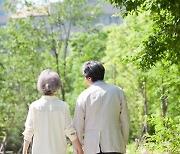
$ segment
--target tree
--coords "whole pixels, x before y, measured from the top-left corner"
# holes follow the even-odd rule
[[[167,118],[172,119],[177,119],[179,113],[178,109],[179,92],[178,88],[179,84],[178,71],[178,66],[175,64],[169,66],[169,62],[164,59],[160,62],[156,62],[156,66],[152,66],[151,69],[147,70],[139,69],[139,61],[134,59],[141,51],[143,44],[143,40],[153,33],[152,25],[153,23],[149,17],[148,13],[145,13],[137,15],[129,15],[125,18],[123,23],[121,25],[117,26],[108,27],[107,29],[108,35],[106,44],[105,57],[102,59],[105,64],[107,73],[106,80],[111,83],[121,86],[124,90],[126,94],[129,108],[130,112],[131,126],[131,130],[130,135],[131,141],[138,137],[139,141],[138,146],[142,145],[146,145],[148,148],[152,146],[153,150],[162,151],[169,151],[174,152],[178,151],[179,138],[171,140],[170,137],[178,135],[179,128],[176,132],[170,131],[167,134],[168,137],[166,139],[166,135],[163,135],[164,131],[159,131],[160,129],[165,130],[169,130],[169,126],[172,125],[173,128],[177,128],[179,125],[177,120],[170,120],[167,125],[162,122],[161,124],[157,124],[157,121],[161,120],[165,122]],[[169,145],[173,145],[173,148],[169,149]],[[156,117],[154,121],[152,117]]]
[[[175,46],[174,44],[180,44],[180,39],[179,34],[180,30],[179,21],[179,14],[180,6],[178,1],[160,0],[161,1],[151,0],[153,1],[145,0],[123,0],[125,1],[119,0],[108,0],[122,10],[123,15],[126,16],[129,14],[134,14],[134,13],[138,14],[142,12],[148,11],[151,18],[153,22],[153,33],[146,39],[144,39],[143,43],[143,47],[141,51],[137,56],[136,58],[141,61],[140,62],[141,67],[146,69],[156,64],[157,61],[162,61],[160,60],[164,59],[169,62],[170,66],[172,64],[179,64],[179,60],[180,56],[179,52],[180,48],[179,45]]]
[[[115,6],[121,9],[124,16],[136,14],[141,16],[141,12],[147,12],[152,22],[151,29],[152,27],[152,31],[144,37],[139,45],[137,52],[132,52],[132,58],[131,58],[135,65],[139,67],[145,76],[147,81],[146,88],[147,86],[146,94],[148,102],[149,116],[148,114],[149,120],[148,119],[149,125],[148,134],[150,135],[144,136],[144,145],[151,149],[159,151],[167,151],[175,153],[179,153],[178,147],[179,141],[179,137],[175,137],[179,134],[179,129],[175,129],[179,127],[178,117],[179,111],[177,110],[179,107],[179,91],[177,87],[179,84],[179,80],[177,76],[179,76],[179,58],[180,56],[179,51],[180,47],[174,44],[180,44],[179,33],[179,2],[175,1],[162,0],[158,1],[138,0],[137,1],[131,0],[124,0],[126,1],[118,0],[108,0],[112,3],[117,5]],[[169,130],[170,127],[174,128],[175,132]],[[157,122],[161,121],[161,123]]]
[[[67,79],[69,84],[67,92],[67,102],[70,102],[71,110],[73,116],[76,100],[78,96],[87,86],[85,82],[84,78],[82,74],[82,67],[83,63],[89,60],[94,60],[101,61],[105,54],[104,53],[106,46],[107,33],[96,29],[94,29],[94,30],[86,32],[82,32],[78,33],[71,39],[70,44],[70,48],[71,52],[68,58],[67,59],[67,68],[68,75]]]
[[[88,5],[87,0],[66,0],[60,1],[55,3],[49,4],[45,2],[43,7],[45,16],[40,17],[36,17],[32,15],[26,18],[31,20],[31,24],[32,24],[37,33],[41,34],[41,51],[45,51],[49,52],[54,55],[55,66],[54,68],[60,77],[61,83],[61,92],[62,100],[67,99],[65,98],[66,86],[67,86],[66,81],[66,59],[69,53],[69,42],[74,33],[81,31],[85,31],[90,29],[92,22],[100,13],[99,6],[95,5],[95,6]],[[39,12],[41,11],[38,7],[31,2],[26,1],[22,4],[18,1],[11,2],[6,4],[7,8],[11,8],[10,12],[16,12],[16,5],[22,5],[24,10],[25,9],[32,11],[33,9]],[[17,22],[19,21],[15,19]],[[38,41],[40,40],[35,40]]]
[[[2,70],[0,73],[0,84],[1,86],[0,91],[1,95],[0,102],[0,109],[2,114],[0,116],[0,142],[3,146],[4,151],[7,149],[17,152],[21,147],[23,127],[27,113],[28,105],[32,102],[40,97],[40,95],[37,91],[36,86],[37,77],[41,71],[48,68],[57,71],[59,74],[62,82],[61,93],[57,93],[64,101],[68,86],[67,73],[67,66],[66,60],[69,53],[69,42],[75,32],[76,33],[75,29],[85,30],[97,14],[96,13],[97,8],[86,5],[86,1],[80,0],[81,1],[67,0],[65,1],[56,3],[53,7],[55,12],[51,13],[47,11],[47,15],[40,18],[32,16],[25,18],[9,19],[7,26],[3,27],[0,27],[0,47],[1,45],[0,54],[1,62],[0,69]],[[17,1],[12,1],[11,3],[7,3],[6,6],[11,9],[11,12],[15,13]],[[25,3],[26,7],[30,10],[37,9],[33,4]],[[91,11],[95,11],[92,16]],[[5,139],[3,143],[3,138]]]
[[[5,27],[1,29],[1,36],[0,40],[2,48],[0,53],[2,62],[4,68],[1,73],[2,73],[3,80],[1,80],[1,85],[2,85],[0,90],[1,94],[0,103],[1,114],[0,119],[0,134],[5,138],[7,138],[4,145],[3,150],[7,149],[15,151],[18,151],[21,146],[21,138],[20,138],[22,131],[27,110],[27,104],[31,103],[35,99],[39,96],[36,89],[36,83],[37,75],[42,68],[42,58],[40,54],[35,49],[40,47],[39,41],[37,41],[39,34],[35,32],[32,26],[27,22],[20,20],[18,25],[18,29],[15,21]],[[27,33],[28,30],[31,33]],[[31,37],[34,36],[35,38]]]
[[[143,85],[146,77],[144,73],[140,70],[138,70],[136,63],[132,60],[134,56],[138,53],[142,41],[151,31],[151,25],[152,23],[148,17],[148,14],[145,13],[138,16],[135,15],[126,17],[122,24],[118,26],[114,26],[106,28],[106,30],[108,33],[108,37],[106,45],[105,56],[103,60],[105,64],[107,72],[106,78],[108,82],[113,83],[122,87],[125,92],[127,99],[130,112],[131,126],[130,139],[133,140],[136,138],[139,138],[141,131],[141,127],[143,123],[146,125],[144,115],[148,113],[143,111],[143,105],[146,110],[147,106],[144,102],[148,103],[144,91],[146,90]]]
[[[65,94],[67,86],[66,81],[67,76],[66,78],[67,73],[66,69],[67,65],[66,59],[68,55],[69,51],[69,42],[73,34],[77,32],[78,30],[83,31],[89,29],[92,22],[98,15],[99,13],[99,9],[96,5],[92,7],[92,6],[88,5],[86,0],[64,0],[66,1],[59,2],[52,5],[52,8],[55,8],[54,13],[48,13],[48,20],[45,20],[46,24],[50,26],[50,27],[49,31],[51,36],[50,40],[47,40],[47,42],[52,42],[51,47],[51,49],[55,56],[56,62],[56,70],[60,76],[62,81],[61,82],[61,89],[62,99],[65,100]]]

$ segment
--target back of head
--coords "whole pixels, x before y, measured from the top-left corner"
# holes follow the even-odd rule
[[[92,81],[94,82],[99,80],[103,80],[104,79],[105,69],[104,67],[100,62],[96,61],[88,61],[84,63],[83,66],[82,71],[83,69],[83,73],[86,78],[91,77]]]
[[[39,76],[37,84],[38,91],[44,94],[45,95],[52,95],[56,92],[57,92],[60,87],[60,82],[59,75],[55,72],[54,72],[51,70],[47,69],[47,70],[42,71],[40,75]]]

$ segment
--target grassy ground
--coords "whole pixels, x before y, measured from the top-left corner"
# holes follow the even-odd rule
[[[68,145],[68,154],[73,154],[73,149],[71,145]]]
[[[152,152],[148,151],[144,148],[142,148],[136,149],[136,147],[135,143],[131,143],[127,145],[127,147],[126,154],[169,154],[171,153],[161,152]],[[73,150],[71,145],[68,145],[68,154],[73,154]]]
[[[126,154],[141,154],[139,150],[136,149],[136,145],[133,143],[131,143],[127,145],[127,147]]]
[[[140,152],[136,151],[136,148],[134,144],[130,144],[127,146],[127,150],[126,154],[142,154]],[[68,145],[68,154],[72,154],[73,152],[72,146],[70,145]]]

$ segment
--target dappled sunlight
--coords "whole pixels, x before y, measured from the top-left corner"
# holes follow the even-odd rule
[[[141,0],[135,1],[134,0],[122,1],[107,0],[106,5],[103,1],[67,0],[24,0],[4,1],[0,0],[0,153],[22,153],[24,124],[30,104],[41,97],[37,89],[37,80],[39,75],[42,70],[51,69],[59,74],[61,85],[59,92],[57,92],[57,97],[66,102],[69,106],[70,113],[73,119],[77,99],[80,93],[84,90],[88,88],[85,78],[82,73],[82,64],[89,60],[93,60],[100,61],[104,66],[106,71],[105,76],[105,83],[114,84],[122,88],[126,96],[129,111],[131,127],[130,130],[129,143],[126,150],[126,154],[179,154],[180,130],[180,116],[179,112],[180,104],[179,85],[180,81],[179,64],[179,53],[180,49],[179,34],[179,2],[166,0],[158,1]],[[73,153],[72,145],[68,139],[68,154]],[[31,147],[28,152],[31,153]],[[116,9],[112,8],[116,5]]]

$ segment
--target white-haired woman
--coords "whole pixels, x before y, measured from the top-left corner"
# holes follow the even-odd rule
[[[60,81],[59,77],[57,73],[50,70],[44,70],[40,75],[38,79],[37,85],[38,91],[44,95],[40,99],[34,102],[30,105],[28,114],[25,125],[25,131],[23,132],[24,138],[23,154],[27,154],[28,148],[33,136],[32,153],[35,154],[67,154],[67,149],[66,136],[68,136],[74,146],[79,154],[83,154],[82,147],[76,135],[76,132],[72,124],[68,105],[64,102],[58,99],[55,95],[60,87]]]

